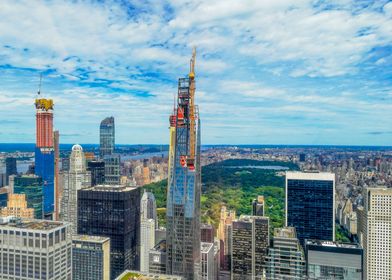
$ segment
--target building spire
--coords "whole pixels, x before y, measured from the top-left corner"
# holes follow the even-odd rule
[[[37,93],[39,97],[41,93],[42,79],[42,73],[40,73],[39,88]]]

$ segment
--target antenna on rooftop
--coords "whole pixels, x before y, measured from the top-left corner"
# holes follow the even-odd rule
[[[37,93],[39,96],[41,92],[42,78],[42,73],[40,73],[39,88]]]

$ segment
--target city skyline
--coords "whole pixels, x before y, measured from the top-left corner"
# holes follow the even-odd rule
[[[167,117],[172,111],[177,73],[187,72],[186,61],[193,45],[198,48],[197,101],[201,108],[203,121],[203,144],[315,144],[338,145],[390,145],[392,138],[392,111],[390,74],[392,39],[391,25],[392,3],[385,1],[372,2],[336,1],[269,1],[248,1],[246,5],[219,1],[213,4],[201,1],[184,4],[175,1],[162,3],[116,2],[21,2],[5,1],[0,4],[1,28],[0,64],[3,86],[0,92],[4,106],[0,114],[0,120],[3,125],[0,142],[9,143],[33,143],[35,137],[33,104],[39,81],[39,74],[43,74],[42,96],[53,99],[55,106],[54,127],[60,131],[60,143],[95,143],[99,141],[98,128],[100,119],[113,115],[116,120],[116,143],[133,144],[167,144]]]

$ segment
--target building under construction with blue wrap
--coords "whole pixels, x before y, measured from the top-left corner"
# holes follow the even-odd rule
[[[170,140],[168,185],[167,198],[167,238],[166,242],[167,246],[167,253],[166,274],[181,276],[185,279],[198,279],[200,274],[200,206],[201,184],[200,145],[200,121],[198,113],[198,109],[194,102],[195,96],[195,74],[194,69],[196,52],[194,49],[190,65],[190,72],[187,78],[179,78],[178,85],[178,90],[177,103],[174,109],[173,115],[170,116]]]

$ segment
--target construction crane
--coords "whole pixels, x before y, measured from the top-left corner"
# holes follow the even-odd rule
[[[195,128],[195,106],[194,102],[195,92],[195,71],[196,53],[196,49],[194,46],[192,53],[192,57],[190,61],[189,85],[189,128],[190,134],[189,141],[190,145],[189,147],[190,151],[189,156],[187,159],[187,165],[190,170],[194,170],[195,154],[196,131]]]

